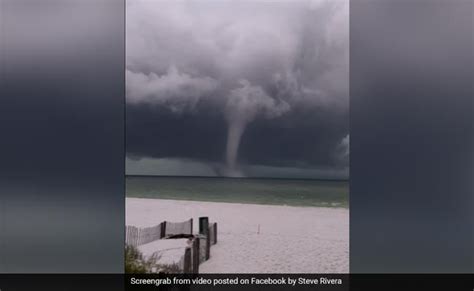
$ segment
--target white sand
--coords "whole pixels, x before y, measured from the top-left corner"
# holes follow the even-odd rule
[[[157,258],[157,262],[164,264],[170,264],[179,263],[179,261],[183,255],[186,247],[188,246],[188,239],[175,239],[169,240],[165,239],[161,239],[139,246],[138,248],[139,250],[145,258],[149,258],[154,255],[159,255],[159,258]]]
[[[194,230],[198,231],[198,216],[208,216],[211,222],[218,222],[218,244],[211,247],[211,259],[200,266],[200,273],[347,273],[349,269],[349,210],[340,208],[294,207],[284,206],[186,201],[185,201],[152,199],[126,198],[126,224],[142,227],[153,226],[164,220],[173,221],[183,221],[194,217]],[[260,225],[260,233],[257,232]]]

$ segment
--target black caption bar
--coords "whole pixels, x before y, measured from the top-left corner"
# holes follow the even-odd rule
[[[46,290],[50,291],[63,290],[77,291],[82,290],[111,290],[115,291],[128,290],[184,291],[201,290],[285,290],[303,290],[362,291],[429,290],[470,291],[474,290],[474,274],[338,274],[208,274],[186,275],[134,275],[112,274],[0,274],[0,291],[15,291]]]
[[[199,274],[195,275],[167,276],[158,276],[126,275],[127,290],[310,290],[345,291],[349,290],[349,275],[345,274],[335,275],[337,274]]]

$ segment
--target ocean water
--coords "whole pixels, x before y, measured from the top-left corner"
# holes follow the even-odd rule
[[[349,187],[348,181],[308,180],[284,179],[226,178],[188,177],[137,176],[136,176],[126,176],[126,193],[127,197],[204,201],[238,203],[261,204],[318,207],[348,207]]]

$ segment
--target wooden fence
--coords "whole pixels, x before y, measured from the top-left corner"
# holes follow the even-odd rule
[[[164,238],[168,236],[179,234],[183,234],[192,235],[193,227],[193,219],[182,222],[172,222],[164,221],[159,224],[155,226],[143,228],[139,228],[134,226],[126,226],[126,237],[125,241],[127,245],[131,245],[136,247],[145,244],[152,242],[156,240]]]
[[[199,264],[209,259],[210,255],[211,245],[217,244],[217,223],[209,223],[208,217],[199,217],[199,234],[195,235],[190,238],[190,246],[184,248],[184,252],[183,255],[179,261],[183,273],[199,273]],[[161,239],[166,239],[171,236],[183,234],[188,235],[193,235],[193,219],[182,222],[172,222],[164,221],[155,226],[144,228],[140,228],[133,226],[126,226],[126,237],[125,241],[127,245],[131,245],[136,247]]]
[[[139,228],[132,226],[126,226],[126,244],[136,246],[142,245],[162,238],[163,236],[163,222],[155,226],[144,228]]]
[[[209,237],[211,245],[213,245],[217,243],[217,223],[214,222],[209,224]]]
[[[184,234],[188,234],[191,235],[193,231],[193,220],[192,218],[188,220],[183,222],[170,222],[166,221],[162,222],[165,226],[164,227],[164,237],[172,235]]]

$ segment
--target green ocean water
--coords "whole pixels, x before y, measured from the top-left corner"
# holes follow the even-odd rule
[[[185,177],[142,176],[126,176],[126,197],[184,200],[258,204],[324,207],[342,207],[347,208],[349,203],[349,181],[309,180],[283,179],[227,178]]]

